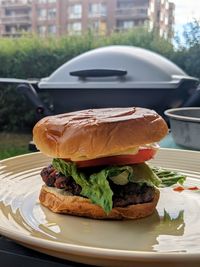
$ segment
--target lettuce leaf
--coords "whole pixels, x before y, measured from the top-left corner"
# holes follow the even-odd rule
[[[145,163],[142,163],[138,164],[132,165],[133,172],[133,176],[131,180],[128,180],[131,182],[138,183],[142,185],[142,184],[146,184],[151,187],[156,186],[158,187],[161,183],[161,181],[159,177],[157,176],[155,172],[153,172],[149,165]]]
[[[80,185],[82,189],[81,194],[81,195],[89,198],[92,202],[93,203],[99,205],[104,209],[106,213],[109,213],[112,209],[112,197],[113,193],[111,189],[110,188],[109,183],[107,179],[109,172],[107,169],[104,169],[98,173],[93,174],[88,177],[82,172],[78,170],[77,169],[76,164],[75,164],[71,162],[67,162],[61,159],[54,159],[52,163],[53,167],[58,171],[66,176],[72,176],[76,183]]]

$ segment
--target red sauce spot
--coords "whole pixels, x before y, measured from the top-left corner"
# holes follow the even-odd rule
[[[196,186],[192,187],[189,187],[188,190],[200,190],[200,188],[199,188]]]
[[[179,192],[181,192],[185,190],[200,190],[200,188],[196,186],[192,187],[185,188],[181,186],[177,186],[179,187],[176,187],[172,190]]]
[[[185,188],[181,186],[179,186],[173,189],[174,191],[183,192],[181,191],[185,190]]]

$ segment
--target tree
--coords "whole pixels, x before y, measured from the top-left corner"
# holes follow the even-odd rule
[[[184,28],[183,36],[187,47],[192,48],[190,47],[199,46],[200,44],[200,20],[195,19],[191,22],[186,24]]]

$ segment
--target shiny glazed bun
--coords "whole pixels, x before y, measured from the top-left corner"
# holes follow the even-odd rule
[[[167,133],[168,130],[167,125],[163,119],[155,111],[137,107],[130,107],[126,108],[115,108],[95,109],[85,110],[46,117],[39,121],[35,126],[33,130],[33,140],[39,150],[45,154],[52,157],[70,159],[74,161],[102,157],[122,152],[135,147],[160,141]]]
[[[155,192],[154,197],[151,202],[144,203],[131,205],[124,207],[117,207],[113,208],[109,214],[107,215],[101,207],[92,203],[89,199],[79,196],[73,196],[64,195],[60,193],[53,188],[50,188],[44,185],[41,190],[39,198],[41,203],[52,211],[56,213],[68,214],[78,216],[91,218],[96,219],[113,219],[117,220],[124,219],[133,219],[142,218],[151,215],[154,211],[158,201],[160,193],[158,189],[155,188]]]

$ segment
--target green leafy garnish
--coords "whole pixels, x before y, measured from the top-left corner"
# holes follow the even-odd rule
[[[163,168],[157,167],[152,167],[152,171],[160,178],[161,182],[160,186],[158,187],[168,187],[173,185],[177,183],[181,184],[181,186],[184,182],[186,178],[186,176],[178,172],[169,170]]]

